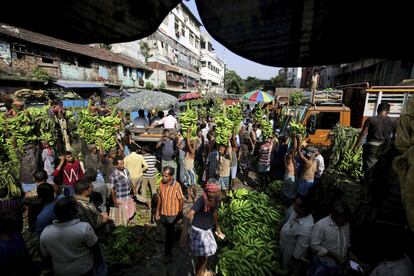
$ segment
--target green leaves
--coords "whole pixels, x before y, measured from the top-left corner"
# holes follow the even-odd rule
[[[289,100],[289,104],[293,106],[297,106],[301,104],[303,97],[303,93],[300,91],[295,91],[294,93],[290,94]]]

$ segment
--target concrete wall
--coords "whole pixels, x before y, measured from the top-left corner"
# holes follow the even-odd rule
[[[97,68],[88,68],[80,67],[62,62],[60,64],[60,68],[63,81],[64,80],[68,80],[87,81],[98,81],[99,79],[99,72]]]
[[[6,48],[3,47],[4,52],[0,61],[0,70],[17,76],[26,77],[30,77],[35,69],[39,68],[48,73],[51,77],[60,78],[59,69],[57,60],[54,60],[53,63],[44,63],[41,57],[31,55],[27,55],[23,54],[22,55],[18,54],[12,50],[10,50],[10,55],[5,55]],[[3,46],[5,45],[3,42]]]

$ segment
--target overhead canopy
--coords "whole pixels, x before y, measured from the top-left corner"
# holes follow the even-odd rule
[[[123,100],[117,104],[117,107],[123,110],[130,111],[136,111],[140,109],[144,110],[159,109],[166,109],[177,103],[178,99],[171,95],[166,93],[155,91],[146,90],[142,90],[142,91],[135,94]]]
[[[179,101],[184,101],[194,99],[200,98],[202,96],[198,93],[194,92],[190,93],[187,93],[183,95],[179,98]]]
[[[237,54],[260,63],[275,66],[289,67],[344,63],[362,58],[382,58],[411,60],[414,56],[408,37],[412,31],[411,12],[411,1],[384,2],[369,0],[362,1],[302,0],[196,0],[198,9],[203,25],[215,39]],[[117,0],[96,1],[92,0],[76,0],[56,1],[47,0],[26,2],[14,1],[2,2],[1,17],[2,22],[78,43],[111,43],[135,40],[152,34],[158,27],[166,15],[181,1],[177,0],[145,0],[139,1]]]
[[[96,82],[90,82],[72,81],[57,81],[54,83],[58,86],[65,88],[101,88],[105,87],[104,83]]]

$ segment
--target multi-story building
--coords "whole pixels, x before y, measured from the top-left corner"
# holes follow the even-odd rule
[[[118,87],[143,87],[145,78],[150,75],[152,70],[143,63],[125,56],[119,55],[103,48],[97,48],[86,45],[72,43],[16,27],[0,24],[0,81],[0,87],[5,91],[11,82],[41,81],[45,78],[51,83],[64,88],[103,88],[107,85]],[[24,84],[19,84],[18,87],[24,87]]]
[[[201,75],[201,89],[202,93],[223,93],[224,73],[224,62],[220,59],[219,59],[214,51],[209,35],[206,33],[201,33],[201,67],[200,71]]]
[[[190,92],[199,91],[200,87],[200,42],[201,38],[200,29],[201,23],[184,4],[180,4],[170,12],[163,21],[156,32],[144,39],[126,43],[111,44],[112,51],[146,62],[149,67],[154,71],[149,80],[155,88],[168,91],[175,94]]]
[[[320,76],[319,86],[322,88],[333,87],[344,85],[359,83],[368,82],[370,86],[381,85],[397,85],[405,79],[410,79],[414,78],[414,70],[413,63],[394,60],[374,59],[362,59],[355,62],[336,65],[324,66],[313,68],[308,68],[307,71],[315,71],[319,72]]]
[[[302,69],[300,68],[294,67],[288,68],[287,67],[279,69],[278,74],[280,76],[284,75],[285,79],[286,77],[287,86],[289,87],[300,88],[301,86],[302,73]]]

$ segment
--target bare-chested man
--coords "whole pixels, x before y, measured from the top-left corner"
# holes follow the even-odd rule
[[[285,171],[284,180],[282,188],[282,192],[287,201],[291,201],[295,199],[297,195],[296,169],[295,158],[295,154],[297,150],[297,139],[295,134],[293,137],[293,148],[289,150],[285,157]]]
[[[310,148],[309,147],[306,151],[306,155],[303,153],[302,148],[302,137],[298,135],[298,153],[302,164],[301,169],[301,176],[298,183],[298,193],[301,195],[307,195],[309,191],[309,190],[314,184],[314,179],[315,173],[317,170],[317,164],[315,159],[314,158],[314,151]]]

